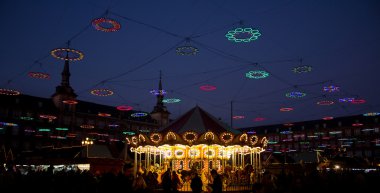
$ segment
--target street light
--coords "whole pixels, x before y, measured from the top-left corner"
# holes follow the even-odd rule
[[[86,146],[86,157],[88,157],[88,149],[89,145],[92,145],[93,143],[93,141],[87,137],[86,138],[85,140],[82,140],[81,144],[82,142],[82,146]]]

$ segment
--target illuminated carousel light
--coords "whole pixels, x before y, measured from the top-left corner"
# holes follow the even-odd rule
[[[318,100],[317,105],[326,106],[334,104],[334,101],[319,101]]]
[[[338,92],[340,88],[340,87],[332,85],[328,86],[324,86],[323,89],[324,92],[331,92],[329,93],[334,92]]]
[[[228,32],[225,36],[228,40],[238,43],[243,42],[247,43],[253,41],[257,40],[260,35],[261,37],[261,33],[258,31],[260,30],[249,28],[236,28],[236,29],[229,31]]]
[[[192,149],[188,152],[190,158],[191,157],[198,157],[200,154],[200,150],[198,149]]]
[[[296,91],[287,93],[286,94],[285,96],[289,98],[301,98],[306,96],[306,93]]]
[[[112,90],[108,89],[93,89],[92,91],[91,89],[91,94],[98,96],[110,96],[114,94],[114,92]]]
[[[161,102],[166,103],[177,103],[181,101],[180,99],[174,98],[168,98],[170,99],[165,99]]]
[[[146,142],[146,141],[145,137],[141,134],[139,134],[138,137],[139,142],[141,143],[142,142]]]
[[[232,133],[224,132],[220,135],[220,140],[224,143],[226,144],[231,142],[232,141],[234,136],[233,135]]]
[[[298,66],[292,69],[294,70],[291,70],[295,73],[306,73],[312,71],[312,67],[310,66],[304,65],[306,66]]]
[[[152,94],[158,96],[158,95],[162,96],[167,94],[168,93],[164,90],[158,90],[154,89],[149,92]]]
[[[37,79],[50,79],[50,75],[46,73],[38,72],[29,72],[28,75],[29,77]]]
[[[204,140],[209,140],[213,141],[215,138],[215,136],[213,132],[209,131],[207,132],[206,132],[204,136]]]
[[[157,143],[156,144],[162,141],[162,135],[159,133],[153,133],[150,135],[150,139],[153,143]]]
[[[380,113],[378,112],[367,112],[369,113],[364,113],[363,116],[376,116],[380,115]]]
[[[97,18],[92,21],[92,24],[96,30],[106,32],[115,32],[119,30],[120,30],[121,26],[118,22],[112,19],[101,18]]]
[[[98,116],[103,117],[109,117],[112,115],[108,113],[98,113]]]
[[[177,138],[175,134],[175,133],[170,131],[170,133],[169,131],[166,135],[166,138],[168,141],[173,140],[175,140],[173,141],[177,140]]]
[[[266,119],[264,117],[257,117],[252,120],[256,122],[263,121]]]
[[[236,119],[244,119],[246,117],[242,115],[236,115],[231,118]]]
[[[133,110],[133,107],[125,105],[119,105],[121,106],[117,106],[116,109],[120,111],[128,111]]]
[[[94,127],[94,125],[86,124],[82,124],[81,126],[80,124],[80,128],[87,129],[93,129]]]
[[[212,91],[217,89],[217,87],[212,85],[204,85],[200,86],[200,89],[204,91]]]
[[[180,46],[182,47],[177,47],[176,49],[176,53],[179,55],[195,55],[199,52],[198,48],[191,46]]]
[[[250,142],[252,146],[256,145],[256,144],[258,141],[258,137],[255,135],[254,135],[250,137]]]
[[[128,146],[131,142],[127,136],[125,139],[126,144],[128,144]]]
[[[269,76],[269,73],[265,71],[257,70],[255,71],[250,71],[246,73],[246,77],[252,79],[260,79],[265,78]]]
[[[69,105],[74,105],[78,104],[78,101],[74,100],[65,100],[63,101],[62,102]]]
[[[50,52],[53,57],[58,59],[65,60],[74,61],[78,61],[83,59],[84,55],[81,51],[73,49],[67,48],[56,48]]]
[[[204,157],[214,157],[215,155],[215,150],[213,149],[209,149],[205,151],[204,152]],[[207,148],[206,146],[205,148]]]
[[[295,108],[288,107],[285,107],[278,109],[282,112],[287,112],[295,110],[293,109]]]
[[[18,91],[9,89],[4,89],[0,88],[0,93],[1,95],[5,95],[14,96],[22,94]]]
[[[266,137],[263,137],[260,142],[261,142],[262,146],[262,148],[266,148],[268,143],[268,141]]]
[[[185,153],[184,150],[180,149],[178,149],[174,151],[175,156],[177,159],[181,159],[185,157]]]
[[[143,112],[137,112],[132,114],[131,113],[131,117],[144,117],[148,115],[147,113]]]
[[[198,136],[196,132],[190,131],[188,131],[183,134],[183,139],[187,142],[191,144],[198,139]]]
[[[355,99],[350,102],[353,104],[362,104],[366,102],[366,100],[362,99]]]
[[[324,120],[331,120],[335,118],[331,116],[327,116],[325,117],[321,118]]]
[[[138,141],[137,137],[136,136],[132,136],[131,138],[131,142],[133,145],[137,145]]]
[[[239,137],[239,141],[243,142],[247,142],[248,140],[248,135],[245,133],[243,134]]]
[[[351,102],[356,99],[351,97],[347,97],[345,98],[341,98],[337,101],[342,102]]]

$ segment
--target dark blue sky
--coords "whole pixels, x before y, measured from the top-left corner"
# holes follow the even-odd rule
[[[138,110],[150,112],[155,104],[156,98],[148,91],[157,89],[160,69],[162,73],[162,84],[167,93],[165,97],[182,99],[180,103],[166,104],[173,120],[197,105],[227,123],[231,124],[231,100],[233,116],[244,116],[244,118],[233,120],[233,127],[252,127],[262,125],[278,124],[320,119],[326,116],[337,117],[379,111],[380,54],[380,3],[375,0],[352,1],[340,0],[316,0],[248,1],[206,0],[156,1],[138,0],[132,1],[110,0],[86,0],[48,1],[6,0],[0,2],[1,39],[0,50],[1,65],[0,88],[17,90],[24,94],[48,98],[55,92],[55,88],[60,82],[64,62],[50,56],[50,50],[57,48],[66,48],[70,39],[70,47],[84,52],[84,59],[70,63],[71,77],[71,85],[78,95],[78,99],[112,106],[129,105]],[[225,37],[226,33],[239,27],[258,29],[262,35],[255,41],[248,43],[233,43]],[[121,25],[120,31],[109,33],[98,31],[91,25],[91,21],[101,17],[117,20]],[[198,48],[199,52],[195,55],[185,56],[176,54],[176,48],[189,45]],[[245,77],[246,72],[255,70],[266,70],[270,75],[263,79],[249,79]],[[93,96],[90,91],[97,88],[106,88],[114,91],[114,95],[106,97]],[[50,74],[50,80],[33,79],[28,76],[28,72],[42,72]],[[353,104],[338,101],[346,97],[366,100],[365,104]],[[296,66],[312,66],[311,72],[297,74],[292,71]],[[306,96],[298,99],[286,98],[285,94],[293,91],[304,92]],[[339,86],[339,92],[330,93],[323,91],[323,86]],[[216,90],[207,92],[200,90],[200,85],[216,85]],[[280,107],[291,107],[295,109],[290,112],[280,112]],[[318,101],[334,101],[332,105],[317,105]],[[259,117],[266,118],[262,121],[253,121]]]

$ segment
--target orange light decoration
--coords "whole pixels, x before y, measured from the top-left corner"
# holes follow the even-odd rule
[[[175,133],[170,131],[170,133],[169,131],[166,135],[166,139],[169,140],[176,140],[176,136]]]
[[[209,140],[213,141],[215,138],[215,136],[213,132],[209,131],[205,133],[204,138],[205,140]]]
[[[62,102],[69,105],[74,105],[78,104],[78,101],[74,100],[65,100],[63,101]]]
[[[239,141],[243,142],[247,142],[248,140],[248,135],[245,133],[241,135],[239,139]]]
[[[37,79],[50,79],[50,75],[46,73],[38,72],[29,72],[28,75],[29,77]]]
[[[112,115],[108,113],[98,113],[98,116],[103,117],[109,117]]]
[[[162,141],[162,135],[159,133],[153,133],[150,135],[150,139],[153,143],[157,143],[156,144]]]
[[[224,132],[220,135],[220,140],[224,143],[226,144],[231,142],[232,141],[234,136],[233,135],[232,133]]]
[[[95,127],[93,125],[87,124],[82,124],[80,127],[84,129],[92,129]]]
[[[1,95],[5,95],[14,96],[22,94],[18,91],[9,89],[0,89],[0,93]]]
[[[84,55],[81,51],[73,49],[67,48],[56,48],[50,52],[53,57],[58,59],[72,61],[78,61],[83,59]]]
[[[114,94],[114,93],[113,91],[109,89],[105,89],[101,88],[102,89],[95,89],[91,90],[91,94],[98,96],[110,96]]]
[[[294,109],[290,107],[282,107],[284,108],[280,108],[281,113],[282,112],[287,112],[295,110]]]
[[[183,139],[187,142],[191,144],[198,139],[198,136],[196,132],[190,131],[188,131],[183,134]]]

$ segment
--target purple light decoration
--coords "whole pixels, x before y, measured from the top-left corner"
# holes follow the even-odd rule
[[[295,110],[294,109],[290,107],[282,107],[284,108],[280,108],[281,113],[282,112],[287,112]]]
[[[352,97],[347,97],[345,98],[341,98],[337,101],[342,102],[351,102],[356,99]]]
[[[322,106],[326,106],[334,104],[334,102],[332,101],[318,101],[317,104]]]
[[[150,91],[150,93],[157,96],[160,95],[162,96],[167,94],[168,93],[164,90],[158,90],[154,89]]]
[[[329,93],[334,92],[338,92],[340,88],[340,87],[332,85],[328,86],[324,86],[323,89],[324,92],[331,92]]]

